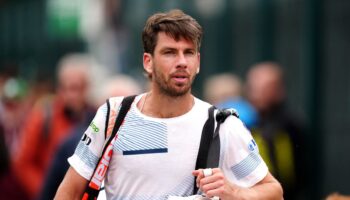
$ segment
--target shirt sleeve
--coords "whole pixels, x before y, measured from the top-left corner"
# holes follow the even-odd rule
[[[91,122],[89,126],[84,133],[75,150],[74,154],[70,157],[68,159],[69,164],[83,177],[88,180],[90,179],[100,156],[102,152],[105,141],[105,131],[107,111],[108,108],[106,103],[99,107],[94,118]]]
[[[233,116],[229,116],[226,120],[220,127],[220,139],[222,147],[221,150],[221,160],[220,165],[224,172],[227,177],[234,183],[240,186],[245,187],[250,187],[254,185],[263,179],[267,175],[268,171],[267,166],[261,157],[259,153],[259,149],[252,136],[250,132],[240,120]]]

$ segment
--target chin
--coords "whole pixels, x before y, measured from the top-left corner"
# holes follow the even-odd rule
[[[186,95],[187,94],[190,92],[190,89],[186,88],[187,89],[175,89],[170,92],[172,94],[171,96],[177,97]]]

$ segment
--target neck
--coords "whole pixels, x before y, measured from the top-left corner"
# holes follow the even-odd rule
[[[148,116],[159,118],[170,118],[180,116],[190,111],[192,108],[194,104],[194,97],[189,93],[181,96],[175,97],[170,96],[162,94],[155,94],[155,93],[151,91],[142,97],[142,98],[138,103],[138,107],[140,111],[144,114]]]

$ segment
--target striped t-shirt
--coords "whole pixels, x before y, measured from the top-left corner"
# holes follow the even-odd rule
[[[208,117],[208,110],[210,104],[195,98],[195,103],[191,110],[182,116],[171,118],[155,118],[143,115],[136,106],[142,95],[137,96],[117,134],[117,138],[113,147],[114,151],[105,180],[105,187],[107,199],[120,200],[165,200],[169,195],[178,196],[187,196],[192,195],[194,179],[192,172],[195,167],[200,141],[203,126]],[[220,140],[221,144],[220,155],[220,167],[227,178],[233,183],[243,187],[250,187],[264,178],[269,170],[259,154],[257,146],[250,133],[239,119],[230,115],[220,127]],[[106,140],[105,135],[106,123],[107,107],[105,103],[98,110],[95,117],[85,132],[74,153],[68,160],[71,166],[82,176],[87,179],[91,177]],[[123,97],[115,97],[110,99],[111,111],[117,113]]]

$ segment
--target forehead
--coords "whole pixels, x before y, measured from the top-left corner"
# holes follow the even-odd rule
[[[177,40],[164,32],[159,32],[158,34],[157,41],[155,49],[170,48],[182,48],[191,49],[195,49],[195,45],[193,41],[185,39],[184,37],[181,37]]]
[[[87,81],[88,77],[87,71],[86,70],[83,66],[79,67],[71,66],[73,67],[68,66],[67,67],[62,69],[59,73],[59,81],[61,85],[74,84],[76,83],[79,84]]]

